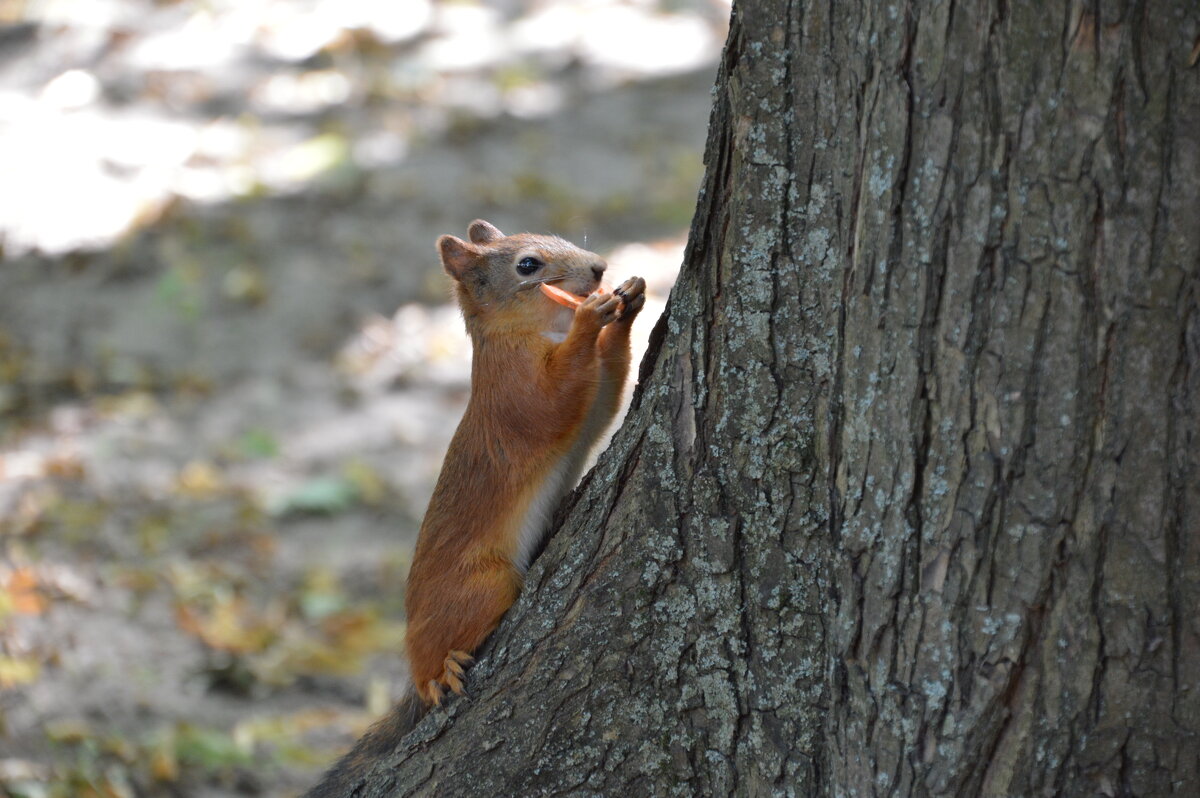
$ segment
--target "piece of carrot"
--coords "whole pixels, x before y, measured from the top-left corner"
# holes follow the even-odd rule
[[[543,283],[539,285],[540,290],[548,297],[558,303],[566,307],[573,309],[577,308],[583,302],[584,298],[573,294],[548,283]]]

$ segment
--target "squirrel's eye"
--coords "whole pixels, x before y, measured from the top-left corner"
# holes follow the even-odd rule
[[[541,261],[533,257],[525,257],[519,261],[516,267],[517,272],[523,276],[527,276],[532,274],[540,268],[543,264]]]

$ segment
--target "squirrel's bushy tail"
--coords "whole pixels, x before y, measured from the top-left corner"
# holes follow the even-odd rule
[[[324,775],[319,783],[305,794],[304,798],[349,798],[365,780],[372,767],[383,757],[394,751],[403,738],[427,712],[427,708],[412,689],[383,717],[369,728],[348,753],[344,756]]]

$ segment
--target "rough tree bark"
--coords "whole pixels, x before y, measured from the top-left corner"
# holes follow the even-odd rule
[[[705,179],[682,274],[643,368],[634,407],[612,446],[570,503],[525,592],[470,675],[471,696],[429,716],[398,751],[380,762],[362,795],[1200,795],[1200,67],[1195,66],[1200,20],[1194,1],[1054,4],[757,1],[737,4],[714,98]]]

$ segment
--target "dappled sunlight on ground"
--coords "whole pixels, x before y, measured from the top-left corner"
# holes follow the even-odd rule
[[[109,245],[133,226],[157,218],[171,197],[221,201],[262,192],[296,191],[326,174],[398,163],[409,153],[412,140],[447,130],[463,110],[476,117],[547,115],[556,111],[577,91],[609,89],[625,82],[687,72],[709,64],[722,36],[723,3],[672,4],[586,1],[509,4],[510,11],[469,3],[335,1],[285,3],[268,0],[154,4],[129,0],[67,0],[28,4],[8,2],[12,7],[26,6],[25,27],[11,28],[5,48],[18,58],[0,65],[0,133],[5,145],[0,151],[0,238],[11,252],[34,248],[49,252]],[[361,115],[353,126],[328,125],[330,109]],[[19,57],[35,49],[39,57]]]
[[[725,0],[397,3],[354,0],[177,2],[0,0],[0,375],[0,792],[20,796],[293,795],[395,698],[404,680],[402,593],[411,544],[469,388],[469,344],[432,244],[483,216],[506,231],[556,232],[608,257],[612,283],[637,273],[648,279],[648,304],[634,331],[638,359],[678,269],[698,184],[712,74],[729,12]]]
[[[94,746],[127,769],[130,783],[215,778],[233,792],[278,794],[260,774],[282,767],[299,783],[330,756],[319,753],[333,731],[348,740],[395,697],[402,682],[400,604],[407,554],[444,451],[467,396],[470,350],[456,307],[405,304],[391,317],[371,317],[326,368],[312,366],[288,393],[269,382],[244,382],[204,395],[158,395],[142,391],[60,404],[39,421],[11,434],[0,453],[0,528],[6,554],[0,577],[0,689],[23,692],[22,700],[4,702],[8,729],[42,729],[44,741],[10,746],[15,758],[0,761],[0,784],[83,778],[125,792],[78,762],[80,745]],[[627,245],[610,254],[614,272],[646,275],[651,294],[634,342],[639,358],[681,257],[681,238],[650,245]],[[359,696],[331,701],[321,694],[351,676]]]

